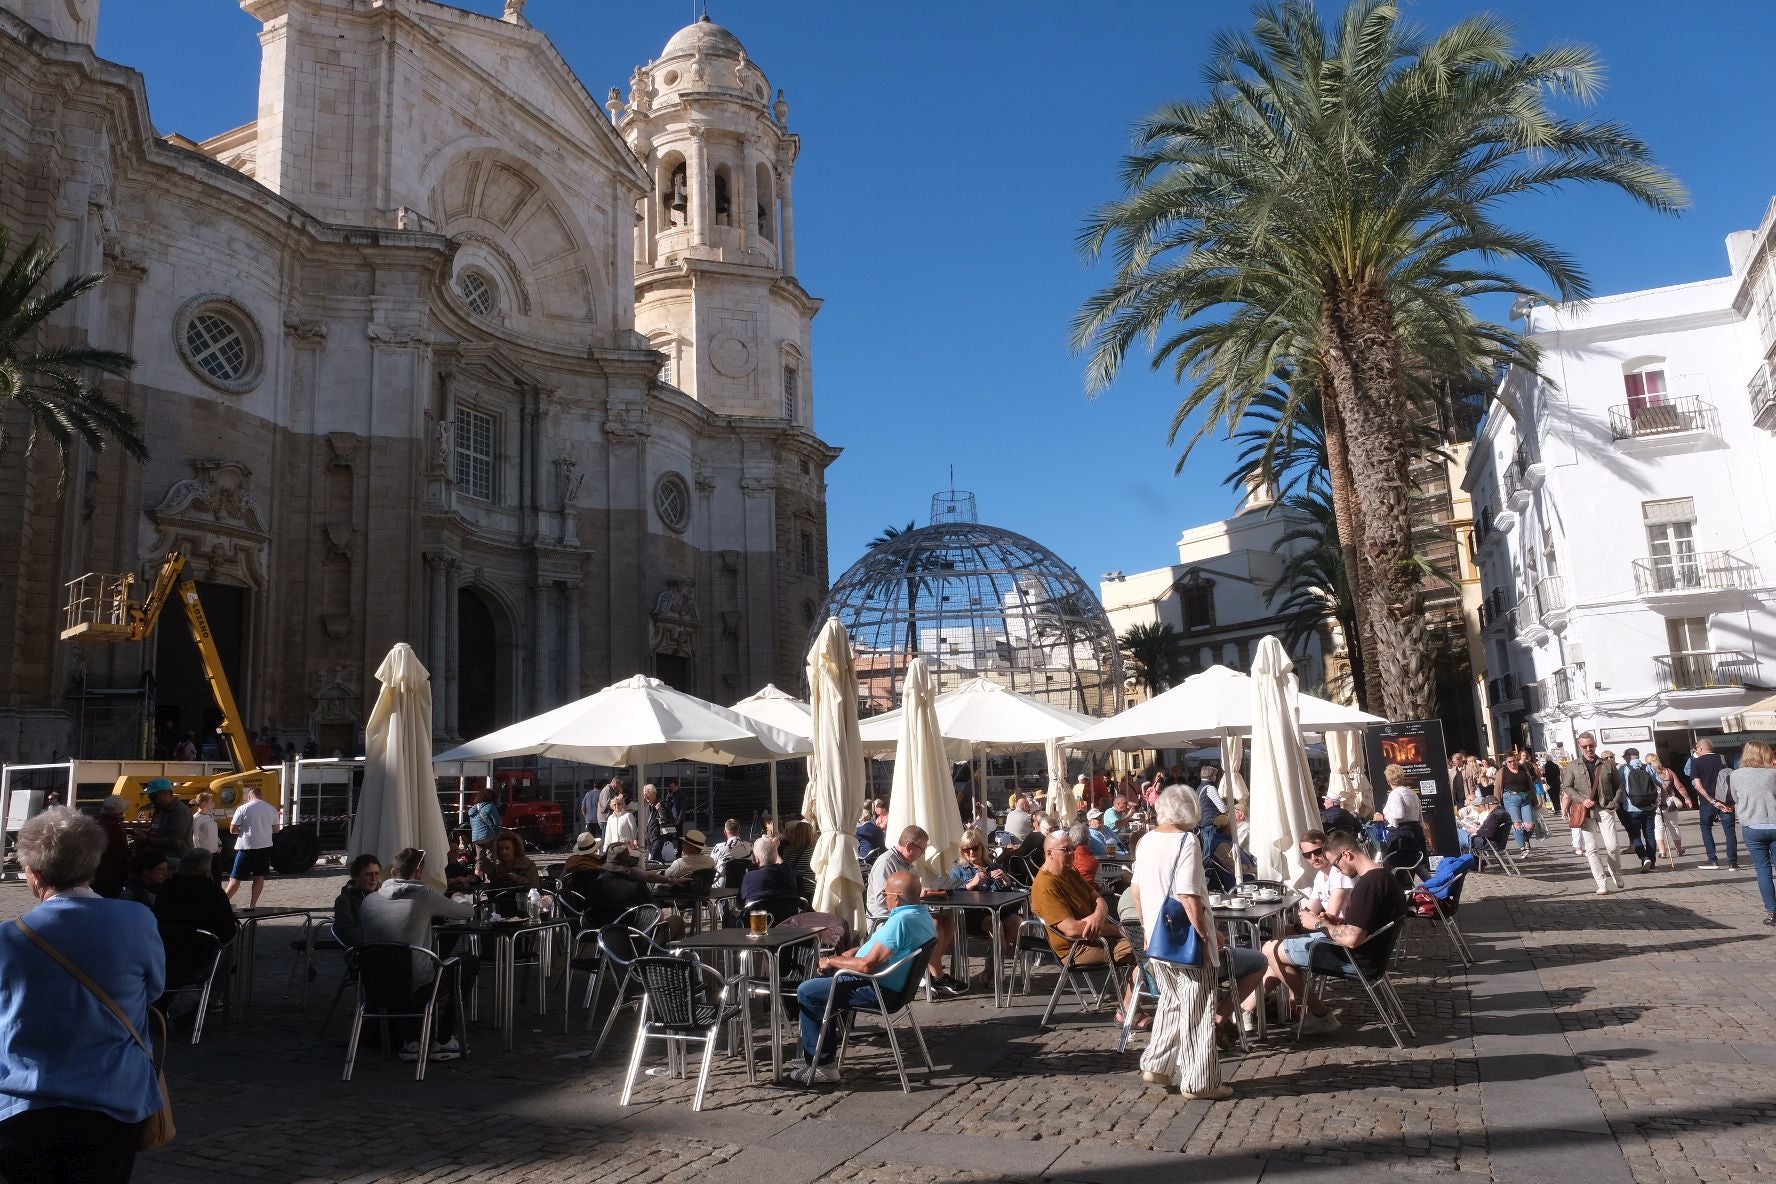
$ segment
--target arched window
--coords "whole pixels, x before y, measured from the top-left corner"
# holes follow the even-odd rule
[[[1668,393],[1664,358],[1646,358],[1633,361],[1624,367],[1624,379],[1630,416],[1634,417],[1647,408],[1666,405]]]
[[[754,196],[756,233],[772,243],[776,242],[775,189],[769,166],[761,162],[756,166]]]
[[[684,160],[676,154],[670,154],[662,162],[660,193],[664,218],[668,226],[688,226],[689,195],[687,170]]]
[[[733,225],[731,196],[732,190],[731,175],[727,165],[717,166],[714,176],[714,213],[716,225],[728,226]]]

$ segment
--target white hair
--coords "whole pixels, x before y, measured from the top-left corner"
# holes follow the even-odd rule
[[[1172,785],[1163,790],[1158,797],[1155,806],[1156,819],[1159,824],[1176,826],[1182,829],[1194,829],[1201,819],[1201,805],[1198,796],[1181,785]]]

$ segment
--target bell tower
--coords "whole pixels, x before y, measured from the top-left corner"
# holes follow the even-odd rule
[[[99,0],[0,0],[0,7],[15,11],[29,24],[52,39],[79,43],[91,48],[96,46]]]
[[[732,33],[705,17],[674,34],[656,60],[635,70],[627,104],[613,88],[610,105],[617,127],[653,178],[654,192],[638,204],[636,226],[636,328],[668,359],[660,379],[722,414],[785,420],[792,426],[812,431],[811,322],[820,305],[796,282],[792,180],[800,139],[788,130],[788,105]]]

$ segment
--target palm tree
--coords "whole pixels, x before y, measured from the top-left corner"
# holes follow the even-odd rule
[[[893,577],[905,599],[907,608],[906,635],[906,652],[909,657],[918,653],[918,630],[916,607],[919,597],[929,583],[928,573],[933,567],[935,557],[926,554],[910,557],[904,570]],[[867,544],[867,549],[874,550],[885,546],[916,529],[916,521],[910,520],[904,528],[889,525]]]
[[[3,416],[7,404],[19,406],[31,417],[27,453],[33,450],[40,434],[48,437],[58,449],[60,490],[66,487],[75,441],[83,440],[98,452],[114,441],[139,460],[148,453],[135,415],[87,380],[89,370],[123,378],[135,367],[135,359],[126,353],[71,344],[44,346],[37,344],[50,317],[105,280],[104,274],[76,275],[43,294],[32,295],[50,272],[62,251],[33,239],[7,262],[11,236],[0,226],[0,400],[0,455],[11,441]]]
[[[1285,498],[1284,506],[1307,516],[1307,520],[1280,537],[1277,550],[1290,552],[1268,600],[1284,622],[1281,642],[1293,654],[1310,638],[1320,639],[1322,653],[1331,655],[1333,648],[1327,627],[1328,617],[1337,621],[1351,656],[1349,686],[1359,703],[1365,696],[1366,668],[1358,622],[1358,605],[1349,580],[1350,568],[1345,564],[1329,497],[1322,493],[1305,493]],[[1328,687],[1341,694],[1345,686],[1336,682],[1328,669]]]
[[[1156,695],[1182,679],[1185,640],[1170,623],[1135,624],[1118,639],[1119,648],[1136,664],[1151,695]]]
[[[1512,274],[1466,261],[1516,260],[1543,274],[1561,299],[1582,299],[1589,289],[1576,263],[1543,239],[1505,227],[1493,216],[1501,200],[1574,182],[1610,185],[1660,212],[1682,207],[1685,192],[1625,126],[1560,118],[1549,105],[1554,97],[1589,103],[1600,89],[1602,69],[1589,49],[1569,46],[1519,54],[1507,25],[1490,16],[1469,18],[1431,39],[1403,26],[1394,0],[1354,0],[1330,32],[1307,0],[1257,8],[1251,34],[1222,34],[1214,43],[1206,101],[1171,103],[1144,120],[1122,174],[1128,195],[1093,214],[1081,237],[1088,258],[1112,249],[1118,268],[1112,283],[1088,302],[1075,322],[1075,344],[1090,351],[1088,383],[1095,391],[1114,379],[1133,344],[1144,341],[1178,379],[1198,382],[1173,421],[1173,435],[1197,410],[1232,428],[1281,367],[1300,370],[1291,398],[1310,382],[1321,398],[1334,506],[1381,672],[1380,705],[1393,718],[1421,718],[1435,706],[1431,649],[1417,603],[1401,426],[1415,419],[1414,365],[1426,355],[1463,374],[1506,352],[1529,353],[1511,330],[1475,321],[1463,305],[1470,295],[1507,293],[1546,299]],[[1416,358],[1402,346],[1410,324],[1433,330],[1437,349]]]

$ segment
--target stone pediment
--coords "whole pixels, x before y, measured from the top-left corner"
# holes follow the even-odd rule
[[[439,361],[453,370],[456,377],[480,382],[496,388],[548,389],[546,384],[533,372],[519,362],[502,346],[486,343],[463,343],[436,351]]]
[[[143,561],[157,561],[173,549],[186,554],[191,569],[198,579],[262,588],[266,585],[270,536],[262,520],[257,499],[251,489],[252,470],[239,461],[207,459],[189,461],[195,476],[172,485],[159,505],[145,512],[154,529],[142,552]]]
[[[417,24],[432,34],[434,50],[462,72],[483,78],[487,93],[526,96],[522,115],[514,101],[513,126],[540,121],[603,159],[608,166],[631,179],[638,192],[652,188],[649,178],[600,105],[545,35],[524,23],[509,23],[436,3],[408,3],[402,10]]]

